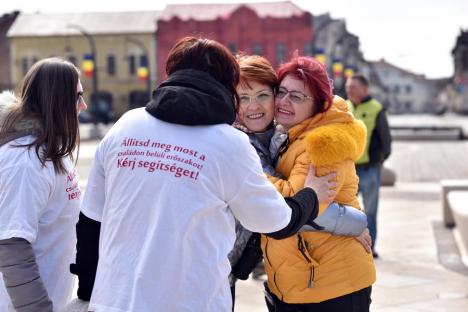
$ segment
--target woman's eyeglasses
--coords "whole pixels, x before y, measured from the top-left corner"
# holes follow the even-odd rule
[[[290,91],[283,87],[279,87],[277,90],[276,94],[276,98],[279,99],[283,99],[287,97],[289,94],[289,99],[292,103],[299,104],[303,103],[306,99],[312,99],[312,97],[302,93],[303,92],[295,91]]]
[[[84,102],[83,93],[82,91],[81,91],[77,93],[77,104],[83,103]]]
[[[243,94],[239,96],[240,101],[240,105],[245,106],[246,106],[250,105],[252,101],[254,101],[259,104],[264,104],[273,99],[273,93],[270,91],[261,91],[254,96]]]

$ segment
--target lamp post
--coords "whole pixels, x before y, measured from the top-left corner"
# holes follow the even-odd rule
[[[68,28],[74,29],[79,31],[87,40],[89,44],[91,53],[91,56],[94,63],[94,67],[92,79],[92,94],[97,94],[98,90],[98,83],[97,62],[97,58],[96,47],[95,42],[93,36],[86,31],[82,26],[74,24],[70,24],[72,25],[68,25]]]
[[[80,34],[84,36],[87,40],[90,47],[91,57],[93,61],[92,89],[91,98],[91,108],[90,113],[93,118],[93,123],[94,125],[91,130],[90,136],[92,139],[101,138],[101,134],[100,130],[97,125],[99,121],[97,119],[98,115],[97,108],[98,110],[97,104],[98,90],[98,84],[97,61],[97,55],[95,42],[93,37],[90,33],[86,31],[86,29],[79,25],[73,24],[69,24],[67,27],[71,29],[74,29],[80,32]]]
[[[134,37],[128,37],[127,36],[126,41],[134,44],[138,46],[142,51],[146,59],[147,64],[146,65],[148,72],[148,76],[146,79],[146,90],[149,97],[150,99],[151,97],[151,69],[149,63],[149,55],[148,50],[145,46],[142,41]]]

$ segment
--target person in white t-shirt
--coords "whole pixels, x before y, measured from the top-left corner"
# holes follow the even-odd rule
[[[235,217],[247,229],[279,238],[294,234],[311,219],[318,206],[316,193],[309,187],[313,184],[306,180],[306,187],[293,198],[284,199],[267,180],[263,173],[259,158],[246,135],[231,126],[235,119],[238,100],[236,89],[239,79],[239,66],[230,51],[216,41],[189,37],[179,41],[170,52],[166,66],[168,77],[154,92],[152,101],[144,108],[129,111],[119,119],[98,146],[89,178],[77,227],[78,242],[76,263],[70,269],[79,276],[78,298],[86,300],[90,299],[89,310],[98,312],[117,311],[139,312],[152,311],[230,311],[232,304],[228,278],[231,268],[227,256],[233,246],[235,238]]]
[[[63,308],[70,299],[73,287],[73,276],[68,273],[69,262],[74,258],[74,247],[76,240],[74,226],[78,219],[81,193],[73,161],[73,153],[79,141],[78,118],[79,111],[87,108],[82,96],[83,90],[80,82],[78,69],[71,63],[57,58],[48,58],[35,63],[27,73],[23,81],[21,93],[18,98],[8,92],[0,93],[0,312],[28,311],[43,312],[57,311]]]

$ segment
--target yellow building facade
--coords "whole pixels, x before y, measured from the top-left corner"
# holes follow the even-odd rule
[[[69,60],[82,70],[81,79],[85,93],[85,99],[90,106],[93,89],[93,77],[88,75],[82,68],[83,62],[93,56],[93,42],[95,52],[94,69],[97,74],[97,92],[109,94],[112,101],[113,114],[118,117],[130,108],[134,107],[136,98],[132,93],[148,95],[155,86],[156,68],[156,40],[155,35],[158,12],[108,12],[103,13],[38,14],[20,15],[8,32],[11,48],[11,72],[13,85],[18,86],[28,69],[38,60],[49,57],[59,57]],[[141,74],[150,73],[144,80]]]

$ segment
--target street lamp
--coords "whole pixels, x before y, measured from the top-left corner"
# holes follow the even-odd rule
[[[98,127],[98,114],[97,110],[98,90],[97,58],[96,47],[94,39],[92,35],[85,30],[82,26],[74,24],[70,24],[66,26],[71,29],[74,29],[80,32],[87,40],[89,44],[91,53],[91,58],[93,62],[92,77],[91,109],[90,113],[93,119],[93,123],[94,125],[91,130],[90,136],[92,139],[101,138],[101,133]]]
[[[138,39],[134,37],[127,37],[125,42],[129,42],[134,44],[138,46],[142,51],[144,56],[145,56],[147,64],[146,65],[147,71],[146,86],[146,90],[149,97],[150,99],[151,97],[151,71],[149,63],[149,54],[147,49],[141,40]],[[142,64],[140,64],[140,67],[142,67]]]
[[[87,40],[89,44],[91,52],[91,59],[93,60],[94,64],[94,68],[92,78],[92,94],[94,94],[94,98],[97,95],[98,91],[98,83],[97,62],[97,56],[95,42],[93,36],[86,31],[82,26],[74,24],[70,24],[67,28],[78,30]],[[91,104],[94,106],[94,103]]]

